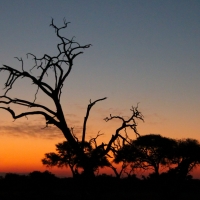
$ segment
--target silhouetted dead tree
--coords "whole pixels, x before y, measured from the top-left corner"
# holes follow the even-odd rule
[[[0,68],[0,72],[6,72],[9,74],[7,79],[5,82],[5,93],[0,98],[0,108],[9,112],[12,116],[14,120],[20,118],[35,115],[42,115],[46,121],[46,128],[50,124],[54,125],[60,129],[66,139],[75,151],[82,163],[86,176],[93,176],[94,174],[91,160],[93,157],[88,157],[84,152],[84,147],[86,132],[86,126],[89,115],[91,109],[97,102],[105,100],[106,98],[101,98],[89,103],[83,125],[82,140],[82,145],[80,146],[77,138],[73,133],[72,129],[70,129],[66,121],[60,100],[61,100],[62,90],[65,81],[72,69],[74,63],[74,59],[79,55],[83,53],[83,50],[89,48],[92,44],[81,45],[73,39],[75,38],[69,39],[62,36],[60,32],[67,27],[69,23],[64,20],[64,25],[60,28],[55,25],[53,18],[50,25],[54,29],[56,34],[60,41],[57,45],[58,54],[54,56],[52,56],[45,54],[40,59],[31,53],[27,53],[27,58],[32,57],[34,62],[33,67],[27,72],[24,67],[24,62],[22,58],[17,58],[21,65],[21,70],[5,65]],[[115,140],[119,137],[125,140],[119,132],[129,126],[138,136],[137,128],[136,130],[137,124],[135,119],[139,119],[143,120],[143,117],[137,108],[131,108],[132,115],[127,121],[123,117],[110,115],[110,117],[105,119],[107,121],[114,119],[118,119],[122,121],[122,125],[117,129],[115,133],[107,144],[96,145],[96,150],[94,156],[100,159],[109,153],[113,147],[112,146]],[[13,89],[13,87],[18,79],[25,79],[23,78],[29,79],[37,88],[34,100],[30,101],[18,98],[14,98],[8,95],[9,91]],[[39,90],[41,91],[53,101],[55,106],[55,110],[43,104],[36,103]],[[16,105],[28,108],[30,110],[16,115],[15,109],[9,106]],[[49,73],[53,73],[54,79],[54,86],[50,85],[47,80]],[[40,75],[38,76],[33,75],[34,69]]]
[[[9,73],[9,75],[5,84],[5,92],[3,96],[0,96],[1,100],[0,103],[3,104],[9,104],[7,105],[15,104],[23,106],[30,108],[39,108],[43,110],[37,111],[24,112],[20,114],[16,115],[14,110],[9,107],[4,106],[4,107],[1,106],[0,108],[7,110],[15,120],[22,117],[26,117],[30,115],[44,115],[46,122],[46,126],[53,124],[57,126],[63,133],[66,139],[72,144],[76,145],[76,140],[72,135],[68,126],[66,122],[60,101],[63,86],[64,82],[70,73],[71,72],[74,60],[78,55],[83,53],[82,49],[86,49],[91,46],[90,44],[86,45],[81,45],[72,39],[68,39],[60,35],[61,30],[67,27],[68,23],[64,22],[64,27],[59,28],[55,25],[53,19],[50,25],[54,28],[57,35],[61,42],[57,45],[58,53],[56,56],[52,56],[45,54],[42,58],[38,58],[34,55],[30,53],[27,54],[27,56],[32,56],[35,64],[29,72],[24,70],[23,60],[18,58],[21,63],[21,70],[16,69],[10,66],[4,65],[0,69],[0,71],[5,71]],[[8,97],[8,91],[11,90],[16,81],[21,78],[27,78],[31,80],[33,84],[37,86],[37,90],[35,94],[35,98],[33,102],[22,99]],[[56,108],[56,112],[46,106],[36,103],[37,94],[39,90],[40,90],[53,100]],[[55,79],[55,83],[54,87],[50,86],[45,80],[45,76],[48,76],[49,70],[53,71]],[[40,76],[38,77],[33,76],[31,72],[32,69],[37,69],[37,71],[40,71]]]

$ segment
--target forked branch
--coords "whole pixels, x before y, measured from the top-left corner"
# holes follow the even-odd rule
[[[104,120],[107,122],[114,119],[118,119],[122,122],[121,126],[117,129],[116,128],[115,134],[113,134],[108,144],[107,145],[105,152],[106,154],[112,149],[114,148],[112,146],[114,143],[119,137],[128,142],[127,137],[126,135],[126,138],[121,135],[120,132],[121,131],[124,129],[128,128],[128,127],[132,129],[136,135],[136,136],[140,136],[139,135],[137,128],[137,124],[136,120],[138,119],[144,121],[142,113],[138,111],[138,104],[137,107],[133,107],[130,109],[132,113],[131,117],[127,119],[123,118],[125,117],[117,116],[112,116],[110,113],[110,117],[106,117]]]

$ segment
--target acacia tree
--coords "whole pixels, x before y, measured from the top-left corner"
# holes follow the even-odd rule
[[[76,153],[73,148],[69,143],[68,141],[64,141],[64,142],[56,144],[56,153],[54,152],[46,153],[44,158],[42,160],[43,165],[47,166],[48,167],[55,167],[53,166],[61,167],[61,168],[65,166],[66,167],[70,166],[69,167],[72,173],[73,177],[76,177],[82,173],[78,170],[83,168],[81,160],[80,161],[76,154]],[[110,166],[110,164],[107,158],[107,156],[101,157],[99,160],[98,157],[93,155],[97,152],[95,152],[97,149],[93,147],[92,142],[92,140],[88,141],[90,142],[85,142],[84,145],[84,152],[87,156],[92,158],[91,160],[93,163],[93,172],[98,171],[99,167]],[[79,141],[79,145],[82,145],[81,141],[80,143]]]
[[[53,18],[50,25],[54,29],[56,34],[60,41],[57,45],[58,55],[52,56],[45,54],[39,58],[31,53],[27,53],[27,58],[32,57],[34,61],[33,67],[28,72],[24,67],[24,62],[22,58],[17,58],[21,65],[21,70],[15,68],[7,65],[0,66],[0,72],[6,72],[9,74],[5,84],[5,93],[0,98],[0,108],[5,110],[11,114],[14,120],[25,117],[36,115],[42,115],[46,121],[46,128],[49,125],[54,125],[59,129],[60,129],[66,139],[73,148],[77,157],[81,160],[85,176],[94,176],[93,166],[91,161],[94,157],[88,157],[84,151],[84,145],[86,138],[86,128],[87,122],[91,108],[98,102],[106,99],[106,97],[90,102],[86,111],[86,115],[84,119],[82,135],[82,139],[80,140],[74,136],[73,132],[69,127],[65,118],[61,103],[62,88],[66,79],[69,75],[73,67],[75,58],[81,54],[82,54],[84,49],[88,49],[91,45],[89,44],[85,45],[81,45],[73,39],[69,39],[61,35],[61,31],[67,27],[69,23],[64,20],[64,25],[61,27],[57,27],[54,23]],[[111,116],[104,119],[107,121],[114,119],[118,119],[122,121],[121,125],[112,136],[110,140],[105,144],[97,145],[95,153],[96,159],[101,158],[109,153],[113,147],[114,141],[119,137],[123,138],[120,132],[124,129],[128,127],[132,129],[138,135],[136,118],[143,120],[142,114],[138,111],[137,107],[132,107],[131,111],[132,113],[131,117],[127,120],[119,116]],[[25,99],[18,98],[14,98],[8,95],[10,90],[14,89],[13,87],[18,79],[22,79],[24,78],[29,79],[37,88],[35,93],[35,97],[33,101],[29,101]],[[45,105],[36,102],[39,90],[45,94],[49,99],[53,100],[55,106],[55,110]],[[25,112],[21,112],[20,114],[16,114],[15,109],[9,106],[16,105],[28,108],[30,109]],[[54,79],[54,86],[50,85],[46,79],[49,73],[53,73]],[[32,72],[34,69],[40,75],[35,77]],[[80,141],[82,145],[79,145]]]
[[[69,167],[72,173],[73,177],[75,177],[76,176],[78,172],[77,165],[77,157],[75,152],[71,146],[70,145],[68,141],[63,141],[65,142],[56,144],[56,149],[57,153],[52,152],[48,153],[45,154],[45,158],[42,159],[42,163],[48,167],[52,167],[54,166],[61,167],[61,168],[65,166],[66,167],[70,166]]]
[[[138,151],[138,156],[137,160],[141,162],[141,168],[146,169],[153,169],[155,175],[158,176],[160,172],[159,173],[160,169],[161,166],[165,166],[169,163],[166,162],[166,158],[170,158],[171,154],[171,151],[176,144],[176,141],[170,138],[164,137],[160,135],[152,134],[148,134],[150,135],[145,135],[138,138],[133,143],[137,149]]]
[[[131,163],[132,168],[138,168],[146,170],[153,170],[155,176],[159,175],[161,166],[169,166],[169,164],[172,158],[173,154],[172,150],[176,145],[176,141],[170,138],[168,138],[158,135],[152,134],[148,134],[150,135],[146,135],[138,137],[137,139],[132,141],[131,144],[127,144],[122,147],[115,155],[115,162],[117,163],[122,162],[126,162]]]

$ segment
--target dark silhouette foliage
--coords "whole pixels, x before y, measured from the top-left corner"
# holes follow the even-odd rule
[[[56,149],[57,153],[52,152],[48,153],[45,154],[45,158],[42,159],[42,163],[48,167],[54,167],[52,166],[63,167],[69,167],[72,173],[73,177],[76,177],[81,174],[80,170],[78,169],[83,169],[83,165],[72,146],[66,141],[64,141],[64,142],[56,144]],[[101,153],[99,149],[97,152],[97,148],[93,148],[91,144],[92,143],[85,142],[84,145],[84,153],[90,158],[91,164],[93,167],[93,172],[97,171],[99,167],[109,166],[109,162],[106,156],[102,157],[99,159],[98,155],[95,154],[100,153]],[[79,143],[80,147],[82,144],[80,141]]]
[[[147,135],[141,136],[134,140],[129,144],[125,145],[115,153],[115,157],[114,161],[117,163],[123,162],[129,163],[133,169],[137,168],[147,170],[153,170],[153,173],[148,176],[154,178],[159,176],[161,172],[160,171],[161,168],[165,169],[166,172],[162,173],[175,178],[181,178],[183,179],[187,177],[194,167],[200,164],[200,145],[198,141],[193,139],[177,140],[169,138],[164,137],[160,135],[151,134]]]
[[[34,171],[29,174],[29,177],[34,180],[41,180],[39,181],[43,180],[48,181],[49,180],[53,180],[57,177],[55,175],[50,172],[46,170],[47,171],[42,172],[38,171]]]
[[[177,140],[177,145],[172,149],[173,153],[171,159],[169,161],[172,166],[176,166],[169,170],[169,174],[170,174],[179,178],[183,179],[187,178],[189,174],[196,166],[200,164],[200,144],[197,140],[188,138],[188,139]]]
[[[54,177],[50,172],[42,172],[34,171],[28,175],[24,175],[10,174],[5,176],[5,178],[0,179],[0,199],[4,200],[17,199],[25,199],[36,200],[49,199],[83,199],[87,200],[118,199],[143,199],[141,200],[154,199],[197,199],[199,193],[200,181],[198,180],[155,180],[151,179],[141,180],[133,176],[126,178],[121,179],[117,179],[114,177],[106,175],[97,176],[96,178],[91,181],[87,180],[87,181],[81,179],[63,178]]]

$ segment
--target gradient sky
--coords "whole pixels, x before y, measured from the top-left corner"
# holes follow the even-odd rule
[[[75,133],[79,136],[87,105],[90,99],[94,100],[104,97],[109,97],[104,101],[98,103],[93,109],[88,124],[88,138],[96,135],[99,130],[104,134],[99,140],[108,140],[113,132],[119,125],[117,121],[107,123],[102,120],[110,114],[124,116],[129,116],[131,106],[136,106],[139,102],[139,109],[144,115],[145,123],[139,121],[138,128],[141,135],[152,133],[174,138],[194,138],[200,140],[200,103],[200,0],[105,0],[101,1],[83,0],[26,0],[6,1],[0,0],[0,65],[5,64],[15,67],[20,67],[20,63],[13,57],[21,57],[26,61],[26,53],[30,52],[41,58],[45,53],[53,56],[57,54],[56,44],[58,40],[53,29],[49,25],[53,17],[55,21],[55,25],[62,26],[64,17],[71,23],[63,33],[66,37],[76,36],[76,41],[82,44],[92,44],[91,48],[87,49],[75,60],[73,69],[63,89],[62,103],[69,126],[74,127]],[[45,125],[45,121],[41,116],[32,118],[18,120],[14,122],[10,115],[4,110],[0,110],[0,172],[29,172],[35,170],[45,170],[41,163],[44,153],[54,151],[55,144],[64,140],[62,134],[56,128],[42,129]],[[22,80],[16,86],[11,94],[20,98],[34,99],[35,88]],[[42,95],[38,102],[51,106],[51,102]],[[0,84],[2,89],[6,76],[0,73]],[[34,64],[27,61],[25,68],[30,69]],[[20,113],[20,108],[16,108]]]

